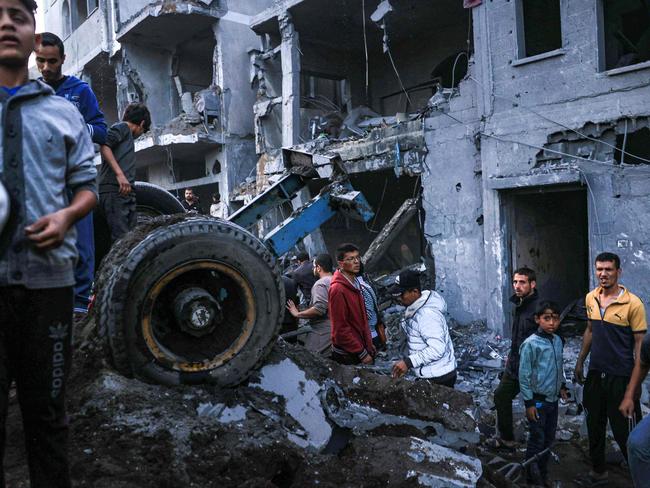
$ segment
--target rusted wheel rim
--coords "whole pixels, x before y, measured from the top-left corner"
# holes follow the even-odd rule
[[[256,317],[254,292],[246,279],[237,269],[220,262],[209,260],[195,260],[180,265],[168,271],[156,281],[145,296],[141,317],[141,332],[147,347],[158,362],[174,370],[186,372],[195,372],[208,371],[221,366],[240,352],[252,334]],[[185,333],[170,308],[176,296],[189,286],[196,287],[198,282],[222,305],[223,317],[210,334],[200,337]]]

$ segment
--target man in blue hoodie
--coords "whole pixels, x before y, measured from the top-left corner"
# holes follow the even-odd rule
[[[36,62],[43,81],[52,87],[57,95],[66,99],[75,105],[85,120],[90,135],[93,142],[100,145],[105,145],[107,134],[107,125],[98,104],[96,97],[87,83],[73,76],[63,76],[62,67],[65,60],[65,51],[63,42],[57,35],[47,32],[40,34],[40,42],[36,47]],[[75,314],[86,314],[94,275],[95,250],[92,212],[76,224],[77,236],[77,246],[79,257],[75,270],[75,293],[74,310]]]

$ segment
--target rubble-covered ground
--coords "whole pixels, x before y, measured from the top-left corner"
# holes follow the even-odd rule
[[[453,328],[460,373],[456,391],[421,381],[394,380],[389,376],[390,356],[398,353],[395,346],[371,368],[340,366],[280,340],[263,367],[244,385],[229,390],[210,387],[160,387],[121,377],[105,367],[96,339],[83,340],[77,348],[68,393],[71,432],[70,455],[74,486],[99,488],[188,487],[348,487],[417,487],[514,486],[496,471],[507,463],[523,460],[525,428],[522,403],[515,402],[518,434],[523,443],[517,451],[494,450],[485,441],[493,433],[495,421],[491,397],[508,343],[478,325]],[[581,434],[583,415],[577,415],[576,403],[563,404],[558,439],[554,449],[561,462],[551,466],[552,479],[559,480],[557,486],[575,486],[570,480],[588,467],[585,436]],[[10,407],[5,465],[8,487],[28,487],[19,410],[15,400]],[[624,469],[612,464],[610,487],[629,487],[631,482]],[[580,342],[571,338],[565,350],[567,369],[573,362]],[[399,344],[399,335],[392,326],[393,344]],[[612,463],[621,461],[613,453]],[[86,324],[85,336],[92,324]]]

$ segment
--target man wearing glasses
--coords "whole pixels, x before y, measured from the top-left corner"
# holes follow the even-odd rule
[[[339,246],[336,256],[339,268],[333,275],[329,292],[328,305],[332,331],[332,359],[342,364],[369,364],[373,362],[376,351],[373,344],[360,283],[357,278],[361,263],[359,249],[353,244],[346,243]]]

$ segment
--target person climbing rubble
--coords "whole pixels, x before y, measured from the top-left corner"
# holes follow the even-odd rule
[[[523,342],[520,349],[519,380],[520,390],[526,406],[526,414],[529,424],[529,433],[526,454],[527,460],[539,455],[553,444],[558,422],[558,399],[561,395],[565,401],[568,397],[563,366],[563,341],[557,334],[560,323],[560,308],[556,303],[548,301],[540,301],[534,313],[534,319],[539,328]],[[548,461],[550,456],[548,452],[527,466],[527,481],[530,486],[548,486]]]
[[[418,272],[413,270],[405,270],[399,274],[395,282],[389,289],[390,294],[407,307],[402,322],[402,327],[407,337],[408,349],[408,356],[394,363],[392,369],[393,378],[398,378],[406,374],[411,369],[418,378],[423,378],[437,384],[453,388],[457,378],[456,363],[453,346],[444,314],[447,308],[444,300],[441,295],[432,290],[422,290]]]
[[[360,283],[357,278],[360,269],[361,259],[358,247],[353,244],[347,243],[339,246],[336,252],[339,269],[334,273],[328,295],[328,309],[331,322],[332,359],[342,364],[372,364],[377,351],[373,344]]]
[[[136,161],[134,140],[149,130],[151,123],[151,117],[148,108],[143,103],[132,103],[125,108],[122,121],[112,125],[108,132],[105,145],[101,146],[102,163],[100,167],[98,180],[100,200],[99,206],[107,221],[112,244],[136,226],[137,222],[136,199],[134,191],[135,185]]]
[[[580,383],[584,383],[584,406],[586,413],[592,471],[576,478],[576,482],[583,486],[608,486],[608,474],[606,466],[606,429],[608,420],[614,437],[623,455],[627,458],[627,442],[630,429],[629,419],[618,410],[625,396],[635,363],[639,361],[642,341],[647,330],[646,314],[642,301],[619,283],[622,270],[619,256],[613,253],[606,252],[598,255],[595,261],[595,273],[600,285],[588,294],[585,300],[588,322],[583,338],[582,347],[575,366],[575,378]],[[637,399],[634,406],[635,418],[641,420],[640,404]],[[586,380],[584,376],[584,362],[590,353],[590,360]]]
[[[536,285],[536,272],[528,267],[522,267],[514,271],[512,281],[514,293],[509,300],[516,305],[511,332],[511,349],[499,384],[494,393],[494,402],[496,407],[499,438],[494,439],[496,446],[514,447],[513,417],[512,410],[512,402],[519,393],[519,349],[523,342],[538,329],[538,327],[533,316],[540,298]]]

